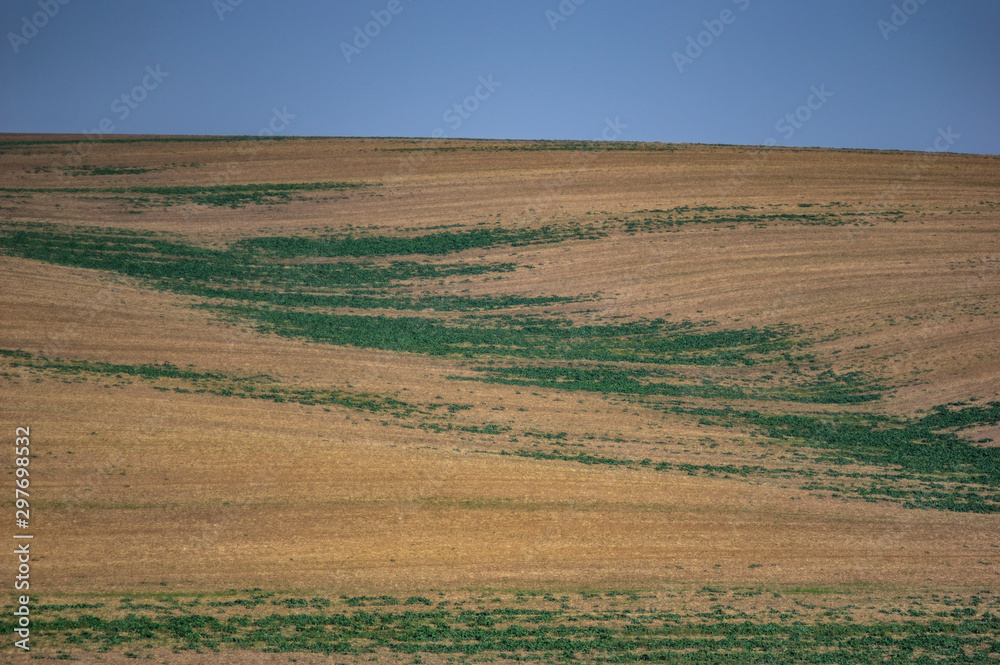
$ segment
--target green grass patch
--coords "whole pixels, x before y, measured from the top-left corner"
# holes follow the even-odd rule
[[[506,245],[517,246],[546,243],[555,243],[573,239],[598,239],[607,235],[590,227],[575,225],[554,226],[550,225],[534,229],[505,229],[500,227],[462,231],[446,231],[410,237],[373,235],[359,237],[351,236],[320,238],[294,237],[265,237],[248,239],[236,244],[241,249],[262,250],[271,256],[284,258],[299,257],[380,257],[398,255],[441,255],[473,249],[481,249]]]
[[[80,194],[94,195],[107,194],[117,195],[132,206],[144,207],[153,206],[167,207],[175,205],[191,204],[237,208],[250,204],[256,205],[286,203],[292,200],[294,194],[306,192],[342,191],[372,186],[365,183],[333,182],[302,183],[238,184],[202,186],[157,186],[101,187],[33,188],[0,188],[0,192],[19,193]]]
[[[876,474],[840,471],[834,466],[823,471],[823,481],[805,485],[800,489],[833,491],[873,501],[892,501],[910,508],[928,508],[961,512],[1000,513],[1000,448],[977,446],[957,434],[961,429],[981,425],[996,425],[1000,420],[1000,401],[984,405],[952,409],[942,404],[921,418],[910,419],[867,413],[835,414],[768,414],[730,409],[692,409],[679,406],[666,407],[670,411],[699,416],[705,423],[755,429],[767,438],[793,446],[829,452],[828,460],[838,465],[855,463],[894,471],[890,473]]]
[[[838,382],[827,380],[801,385],[796,388],[742,388],[705,381],[669,382],[654,380],[659,372],[647,369],[607,366],[592,368],[518,365],[506,367],[479,365],[474,368],[486,376],[472,379],[484,382],[611,394],[646,396],[650,395],[735,400],[748,399],[807,403],[852,404],[878,400],[881,395],[876,386],[855,376],[847,376]],[[641,354],[641,360],[637,357],[626,359],[634,361],[692,365],[731,365],[738,361],[756,364],[756,359],[767,351],[772,338],[763,344],[729,346],[726,340],[741,339],[738,334],[718,336],[707,332],[704,336],[681,335],[671,341],[674,348],[687,349],[695,346],[703,352],[698,354],[677,353],[660,355]],[[714,349],[709,345],[712,338],[720,345]],[[664,342],[661,348],[672,345]]]
[[[117,166],[114,165],[106,166],[82,165],[78,166],[63,167],[63,172],[67,175],[75,177],[86,176],[136,175],[159,170],[162,168]]]
[[[51,359],[18,350],[0,349],[0,354],[10,367],[57,377],[87,377],[118,381],[133,378],[139,379],[160,390],[170,390],[180,393],[205,393],[218,396],[296,403],[304,405],[335,405],[373,413],[385,412],[403,416],[418,411],[418,407],[391,397],[340,389],[290,387],[267,375],[241,376],[215,372],[203,372],[179,368],[169,363],[155,364],[121,364],[76,360]]]
[[[32,615],[32,634],[45,649],[115,651],[136,654],[147,648],[164,647],[200,653],[209,651],[326,654],[371,659],[380,655],[486,660],[504,659],[595,663],[662,662],[742,664],[766,661],[770,663],[881,663],[886,661],[993,663],[1000,633],[996,599],[956,599],[943,601],[919,597],[882,611],[882,620],[853,620],[853,606],[818,594],[809,603],[785,603],[780,610],[754,609],[744,603],[747,593],[707,587],[701,592],[683,594],[693,608],[668,606],[654,595],[633,593],[585,594],[575,600],[534,593],[474,602],[475,609],[465,607],[467,600],[449,600],[434,608],[428,598],[412,597],[403,603],[388,596],[363,596],[332,601],[324,598],[277,598],[268,612],[251,612],[268,593],[213,604],[214,613],[204,613],[199,599],[176,598],[144,605],[124,601],[118,611],[99,613],[81,608],[48,609]],[[10,607],[0,620],[0,629],[11,631],[16,624]],[[534,604],[549,602],[552,609],[518,606],[531,598]]]

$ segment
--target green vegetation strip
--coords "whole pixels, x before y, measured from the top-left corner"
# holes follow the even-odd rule
[[[75,139],[48,139],[0,141],[0,152],[45,145],[60,146],[88,146],[87,150],[92,150],[94,146],[109,144],[175,143],[253,142],[258,141],[307,140],[314,138],[327,138],[323,137],[260,136],[246,135],[236,136],[218,136],[214,137],[198,136],[186,137],[182,136],[144,137],[124,139],[115,139],[103,138],[95,140],[82,137]]]
[[[412,256],[441,256],[471,248],[581,239],[594,229],[572,226],[529,230],[479,229],[436,232],[409,237],[343,235],[314,238],[251,238],[224,249],[197,246],[166,234],[85,227],[69,230],[53,225],[6,223],[0,226],[0,252],[57,264],[112,272],[140,279],[153,286],[203,299],[199,306],[277,334],[325,343],[475,360],[472,376],[451,377],[518,386],[599,393],[662,409],[666,398],[814,403],[856,405],[879,399],[886,387],[857,372],[838,374],[803,350],[809,343],[802,330],[787,326],[722,330],[711,321],[605,320],[584,317],[584,324],[554,313],[518,312],[518,308],[566,304],[582,296],[469,295],[415,290],[456,277],[502,276],[525,267],[512,263],[453,263],[412,260]],[[996,512],[999,479],[995,449],[979,448],[944,430],[966,425],[946,422],[944,413],[932,414],[917,423],[862,414],[788,416],[722,409],[695,411],[685,408],[708,424],[754,430],[773,441],[822,453],[827,470],[822,479],[808,474],[804,488],[918,507],[981,512]],[[139,376],[163,390],[189,391],[308,404],[337,405],[404,415],[419,407],[388,398],[335,389],[304,389],[253,377],[165,375],[183,370],[158,366],[126,368],[34,358],[12,358],[39,371],[98,376]],[[662,470],[750,475],[768,474],[753,464],[675,465],[662,458],[648,463]],[[467,423],[453,427],[427,422],[414,425],[490,437],[508,431],[493,423]],[[885,469],[885,473],[851,477],[836,468],[852,462]],[[583,445],[575,461],[590,463],[611,458]],[[985,406],[983,411],[965,410],[962,417],[988,423],[995,413]],[[677,210],[677,214],[714,214],[717,210]],[[448,318],[433,313],[442,311],[474,312]],[[614,462],[642,466],[643,459]],[[401,312],[430,309],[418,316]]]
[[[325,598],[274,597],[273,593],[251,593],[226,601],[174,598],[143,602],[124,597],[113,611],[99,603],[42,606],[32,618],[34,649],[47,651],[51,657],[68,658],[82,650],[123,651],[127,657],[142,657],[142,652],[157,647],[201,653],[205,651],[338,654],[360,657],[374,654],[447,655],[465,662],[468,657],[599,663],[646,662],[695,663],[824,663],[945,662],[994,663],[1000,646],[1000,620],[994,612],[997,600],[981,597],[957,600],[912,597],[901,606],[878,610],[881,618],[858,620],[851,616],[861,608],[840,599],[826,607],[827,597],[812,595],[808,603],[759,590],[733,594],[706,587],[687,598],[704,609],[660,608],[641,604],[647,597],[634,594],[583,594],[539,599],[534,595],[461,602],[413,596],[404,601],[388,596],[343,597],[335,601]],[[762,610],[745,602],[747,596],[765,595],[783,609]],[[0,630],[11,631],[15,625],[10,607],[0,619]],[[624,595],[632,602],[618,601]]]
[[[153,171],[162,170],[166,167],[160,167],[156,168],[150,167],[107,166],[100,167],[92,165],[83,165],[76,167],[63,167],[62,171],[73,177],[86,176],[132,175],[136,175]]]
[[[504,243],[552,242],[591,233],[580,228],[528,230],[478,230],[434,233],[417,237],[251,238],[226,249],[198,247],[161,234],[86,228],[69,233],[52,226],[8,224],[0,234],[0,246],[8,254],[65,265],[111,271],[149,281],[157,287],[206,299],[203,306],[277,334],[333,344],[471,358],[496,356],[567,363],[630,363],[639,367],[558,367],[531,365],[477,367],[482,381],[606,393],[847,404],[878,400],[883,388],[855,374],[806,376],[798,368],[798,358],[790,355],[802,332],[786,327],[712,330],[709,322],[669,323],[665,320],[580,324],[552,315],[475,315],[447,321],[427,316],[394,316],[331,312],[336,309],[383,310],[481,311],[562,304],[584,298],[580,296],[549,296],[432,294],[414,295],[406,287],[418,281],[513,272],[517,264],[436,263],[395,260],[377,263],[363,259],[393,257],[415,253],[440,254]],[[644,366],[669,365],[732,367],[787,363],[798,375],[793,386],[748,387],[708,381],[669,383],[657,380]],[[301,261],[327,255],[354,259],[318,263]]]
[[[647,408],[663,408],[674,413],[700,416],[699,424],[752,429],[773,441],[825,452],[826,469],[730,464],[696,464],[615,457],[584,450],[571,455],[561,451],[519,450],[513,453],[522,457],[664,471],[682,471],[690,475],[704,474],[742,477],[801,478],[811,480],[799,488],[808,491],[831,491],[834,497],[851,497],[898,503],[907,508],[979,513],[1000,513],[1000,448],[979,446],[957,433],[966,428],[1000,423],[1000,402],[952,409],[942,404],[918,420],[863,413],[814,415],[810,414],[765,415],[760,412],[674,406],[668,408],[646,401]],[[836,466],[859,464],[887,470],[882,473],[837,470]]]
[[[170,363],[133,365],[75,360],[50,359],[19,350],[0,349],[0,355],[11,368],[63,377],[99,377],[118,380],[133,377],[150,382],[155,389],[180,393],[204,393],[220,396],[296,403],[306,405],[335,405],[374,413],[387,412],[397,415],[408,415],[418,410],[415,406],[394,398],[338,389],[293,388],[281,385],[273,378],[266,375],[247,376],[243,377],[216,372],[200,372],[178,368]]]
[[[845,414],[824,416],[791,414],[781,415],[767,415],[752,411],[718,410],[703,409],[699,412],[710,422],[721,424],[727,421],[755,426],[768,437],[801,442],[809,447],[834,450],[843,457],[865,464],[877,466],[896,466],[915,473],[947,475],[968,482],[1000,487],[1000,448],[978,446],[957,435],[957,431],[980,425],[996,425],[1000,420],[1000,402],[993,402],[980,406],[955,405],[962,407],[953,410],[942,404],[921,418],[914,420],[871,414]]]
[[[111,194],[124,195],[122,199],[134,206],[165,206],[192,204],[238,208],[251,203],[259,205],[290,202],[294,193],[354,189],[370,186],[364,183],[332,182],[304,183],[237,184],[206,186],[155,186],[99,187],[37,188],[0,188],[1,193],[98,194]]]
[[[746,389],[705,381],[701,383],[670,383],[648,380],[657,373],[647,369],[635,368],[621,369],[614,367],[587,368],[552,366],[523,366],[497,367],[481,365],[473,368],[487,376],[468,379],[489,383],[552,388],[574,391],[578,390],[608,394],[645,395],[741,400],[749,399],[806,403],[851,404],[875,401],[881,397],[880,387],[857,374],[834,375],[830,373],[815,380],[802,379],[796,388]],[[657,355],[637,355],[613,358],[609,352],[591,353],[591,359],[697,365],[712,365],[753,364],[768,351],[783,348],[781,344],[740,342],[760,333],[755,330],[677,336],[657,342]],[[719,346],[710,353],[664,353],[668,347],[683,350],[698,348],[704,351],[712,348],[713,341]]]
[[[564,141],[560,140],[523,142],[515,142],[487,145],[468,144],[456,146],[428,140],[412,147],[376,148],[383,151],[419,152],[421,151],[452,152],[464,151],[475,152],[526,152],[549,151],[592,152],[621,151],[664,152],[673,152],[677,150],[676,146],[670,144],[615,141]]]
[[[838,226],[858,222],[873,214],[869,211],[857,212],[839,209],[839,204],[827,204],[824,211],[810,212],[792,212],[746,206],[723,208],[712,206],[680,206],[669,209],[640,210],[621,216],[609,218],[603,228],[619,228],[629,234],[674,231],[691,224],[720,224],[733,227],[737,224],[763,225],[776,222],[788,222],[805,225]],[[904,214],[900,209],[878,212],[878,218],[899,221]],[[798,204],[798,208],[811,207],[815,204]]]
[[[334,314],[269,307],[219,305],[212,307],[238,320],[255,322],[262,331],[331,344],[470,358],[486,356],[600,362],[627,362],[651,365],[756,365],[762,362],[781,360],[774,355],[790,346],[790,331],[778,328],[719,331],[703,330],[711,324],[670,323],[663,319],[595,325],[574,325],[568,318],[498,315],[469,317],[447,322],[421,317]],[[723,387],[673,387],[658,383],[640,383],[637,377],[649,376],[648,370],[581,370],[537,367],[479,368],[493,375],[480,380],[517,385],[537,385],[568,389],[647,394],[683,394],[695,396],[746,398],[746,393]],[[878,397],[873,386],[849,376],[840,381],[821,384],[798,391],[774,391],[770,398],[796,401],[840,403],[869,401]]]
[[[356,291],[342,294],[325,294],[268,290],[214,288],[199,285],[174,283],[170,288],[175,292],[218,300],[230,300],[259,303],[298,308],[314,308],[332,309],[336,308],[451,311],[469,311],[506,309],[523,306],[534,307],[573,302],[578,302],[581,298],[556,296],[487,296],[471,297],[448,295],[410,297],[383,290],[376,295]],[[384,279],[387,271],[374,268],[372,285],[380,284],[376,279]],[[345,271],[353,280],[358,277],[358,271]],[[396,265],[394,269],[401,272],[407,270],[408,266]],[[500,265],[492,267],[494,271],[502,273],[503,269]],[[446,270],[440,270],[435,275],[445,274]],[[462,274],[473,274],[463,269]]]
[[[169,236],[131,231],[85,228],[68,233],[49,226],[9,224],[0,228],[0,249],[10,255],[62,265],[108,271],[150,281],[159,288],[216,300],[232,300],[295,307],[346,307],[421,310],[425,309],[466,311],[552,304],[579,301],[580,297],[554,296],[481,296],[439,295],[413,296],[399,287],[399,283],[417,280],[438,280],[449,277],[511,273],[517,266],[511,263],[458,263],[436,264],[397,260],[379,264],[349,260],[329,263],[282,263],[270,255],[262,256],[247,243],[224,250],[193,246]]]
[[[591,227],[575,225],[556,226],[548,225],[535,229],[505,229],[500,227],[449,232],[440,232],[410,237],[373,236],[357,237],[353,236],[326,238],[286,237],[264,237],[245,240],[236,245],[241,248],[262,250],[272,256],[285,258],[318,256],[331,257],[368,257],[417,254],[426,255],[441,255],[473,249],[480,249],[507,245],[514,246],[561,242],[572,239],[598,239],[607,235]]]

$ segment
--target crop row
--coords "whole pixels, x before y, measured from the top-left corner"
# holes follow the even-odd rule
[[[57,376],[89,376],[120,379],[133,377],[148,381],[155,389],[183,393],[201,393],[227,397],[298,403],[305,405],[335,405],[375,413],[384,412],[405,415],[418,411],[418,407],[391,397],[340,389],[296,388],[283,385],[267,375],[238,376],[215,372],[199,372],[179,368],[169,363],[131,365],[75,360],[50,359],[18,350],[0,349],[0,356],[7,358],[9,366],[27,371],[48,373]],[[169,378],[177,381],[163,382]]]
[[[11,225],[0,236],[0,246],[7,254],[63,265],[109,271],[149,281],[157,287],[206,298],[255,302],[297,307],[346,307],[420,310],[424,309],[468,311],[542,305],[578,301],[579,297],[557,296],[489,296],[427,295],[418,297],[384,290],[400,282],[512,272],[517,266],[511,263],[479,264],[464,263],[434,264],[411,261],[393,261],[387,264],[351,261],[317,264],[283,264],[257,254],[256,250],[238,247],[222,250],[193,246],[168,237],[141,233],[103,230],[84,230],[68,233],[38,226]],[[382,291],[372,292],[371,287],[383,287]]]
[[[81,231],[71,234],[36,228],[10,227],[0,238],[0,246],[9,254],[56,264],[110,271],[133,277],[156,280],[161,287],[175,289],[193,288],[192,283],[206,289],[210,285],[250,286],[258,284],[289,287],[321,287],[363,285],[386,285],[396,281],[513,271],[515,264],[449,264],[439,265],[396,260],[388,265],[351,262],[287,265],[258,259],[252,254],[237,249],[218,250],[194,246],[166,238],[137,233]],[[238,297],[240,293],[237,289],[211,294],[221,297]]]
[[[854,376],[843,376],[834,381],[799,382],[796,388],[777,388],[745,389],[711,382],[693,383],[671,383],[647,380],[650,372],[644,369],[607,367],[593,368],[517,365],[505,367],[482,366],[473,368],[486,375],[474,380],[510,385],[531,386],[627,395],[652,395],[717,399],[750,399],[807,403],[852,404],[874,401],[881,397],[878,386]],[[631,358],[620,352],[616,357],[612,352],[591,355],[590,359],[699,365],[753,364],[764,354],[777,348],[771,340],[743,347],[739,343],[741,331],[723,331],[718,333],[676,336],[659,342],[656,355],[645,355],[646,347],[641,347]],[[713,338],[718,346],[710,353],[665,352],[670,347],[680,350],[695,348],[710,351]]]
[[[370,186],[364,183],[334,182],[313,182],[309,183],[280,183],[189,186],[84,187],[50,188],[0,188],[0,192],[10,193],[85,194],[108,194],[121,195],[124,200],[135,206],[154,205],[164,206],[192,204],[237,208],[250,203],[261,205],[288,202],[294,193],[354,189]]]
[[[286,258],[319,256],[328,257],[375,257],[418,254],[425,255],[440,255],[464,251],[470,249],[479,249],[506,245],[515,246],[560,242],[571,239],[597,239],[607,235],[593,228],[575,225],[555,226],[550,225],[537,228],[507,229],[499,227],[458,231],[445,231],[410,237],[372,235],[356,237],[351,235],[321,238],[297,237],[262,237],[247,239],[236,244],[237,248],[262,250],[271,256]]]
[[[700,417],[700,424],[734,427],[755,432],[775,442],[797,449],[810,449],[827,454],[818,460],[834,466],[821,467],[726,463],[687,463],[613,456],[590,448],[590,437],[578,438],[580,450],[570,454],[558,449],[547,452],[536,448],[513,450],[513,454],[536,459],[567,461],[576,463],[728,477],[798,478],[807,481],[799,488],[806,491],[828,491],[839,497],[892,502],[911,508],[981,513],[1000,513],[1000,448],[982,447],[959,435],[960,429],[981,425],[996,425],[1000,420],[1000,402],[954,409],[941,405],[922,418],[910,419],[863,413],[841,414],[799,414],[767,415],[755,411],[667,406],[644,400],[644,406]],[[838,470],[837,465],[864,464],[871,470]],[[503,449],[501,455],[511,454]]]
[[[527,656],[600,662],[650,661],[704,663],[796,662],[837,662],[874,663],[892,659],[960,658],[967,663],[989,662],[1000,646],[1000,620],[992,613],[926,621],[868,622],[831,621],[810,623],[729,618],[725,611],[717,611],[695,621],[647,616],[641,621],[601,621],[594,617],[581,624],[561,613],[511,609],[473,612],[438,610],[391,612],[355,611],[223,616],[191,613],[153,616],[132,613],[120,618],[103,618],[89,613],[71,617],[34,617],[32,626],[39,643],[74,648],[92,645],[106,651],[116,647],[134,649],[163,645],[180,650],[228,650],[362,655],[374,653]],[[0,629],[10,631],[14,624],[8,612],[0,622]]]
[[[325,343],[439,355],[455,355],[464,357],[489,356],[661,364],[714,365],[754,364],[757,356],[784,347],[789,334],[777,329],[753,329],[733,331],[693,331],[690,326],[657,320],[598,325],[574,325],[567,319],[527,317],[504,319],[486,316],[449,323],[422,317],[329,314],[321,312],[246,306],[216,306],[217,310],[243,320],[253,321],[263,330],[285,336],[304,338]]]

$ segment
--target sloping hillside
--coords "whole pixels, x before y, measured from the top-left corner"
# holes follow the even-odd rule
[[[0,145],[0,389],[7,426],[31,429],[32,586],[46,609],[36,611],[39,650],[52,657],[107,647],[106,663],[130,653],[168,659],[217,648],[220,663],[238,649],[339,654],[329,661],[452,657],[637,658],[696,650],[710,661],[782,647],[794,656],[838,643],[840,661],[861,662],[864,645],[883,640],[870,657],[958,649],[986,660],[997,648],[1000,372],[1000,160],[987,156],[620,143],[136,137],[86,143],[75,136],[6,136]]]

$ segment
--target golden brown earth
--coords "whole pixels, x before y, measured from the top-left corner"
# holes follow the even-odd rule
[[[47,599],[152,593],[200,594],[248,587],[325,596],[356,595],[641,589],[652,593],[702,584],[777,589],[797,585],[884,590],[886,597],[911,590],[1000,590],[1000,532],[996,514],[923,509],[806,488],[798,477],[697,473],[517,456],[530,432],[560,432],[595,455],[678,464],[754,464],[764,450],[793,468],[828,468],[744,427],[723,428],[622,395],[476,382],[466,358],[327,344],[260,331],[195,305],[203,299],[162,290],[132,276],[0,254],[0,348],[51,358],[134,365],[164,363],[241,376],[267,374],[288,387],[339,387],[425,405],[434,402],[470,405],[439,421],[417,414],[394,418],[338,405],[308,405],[175,391],[138,379],[1,367],[0,396],[9,440],[17,426],[31,427],[32,592]],[[1000,397],[1000,158],[968,155],[679,145],[587,150],[526,150],[523,143],[386,139],[101,143],[70,137],[5,135],[5,141],[74,141],[30,144],[0,152],[0,223],[48,222],[63,233],[81,226],[166,232],[203,247],[225,248],[244,238],[340,233],[408,235],[497,224],[512,230],[623,219],[681,206],[793,213],[836,204],[840,224],[805,224],[783,219],[733,224],[689,224],[664,232],[609,226],[604,238],[468,249],[430,262],[519,264],[514,272],[404,282],[412,294],[594,295],[592,300],[523,307],[518,311],[585,322],[587,316],[704,321],[726,330],[789,324],[811,332],[809,350],[840,373],[860,369],[886,386],[879,401],[858,405],[782,403],[774,412],[869,412],[910,418],[949,402],[985,404]],[[287,203],[234,208],[188,204],[132,211],[118,200],[86,193],[15,193],[16,189],[326,182],[365,182],[367,189],[308,193]],[[774,369],[674,368],[690,381],[707,375],[728,384]],[[79,164],[165,169],[125,175],[66,175]],[[386,311],[391,316],[426,316],[454,322],[462,312]],[[995,437],[995,423],[971,431],[970,440]],[[764,400],[716,402],[767,411]],[[473,430],[487,422],[508,427],[499,435]],[[836,469],[871,472],[871,465],[854,462]],[[433,421],[456,426],[445,432],[422,426]],[[9,493],[13,497],[13,455],[8,451]],[[711,405],[713,400],[691,396],[685,406]]]

